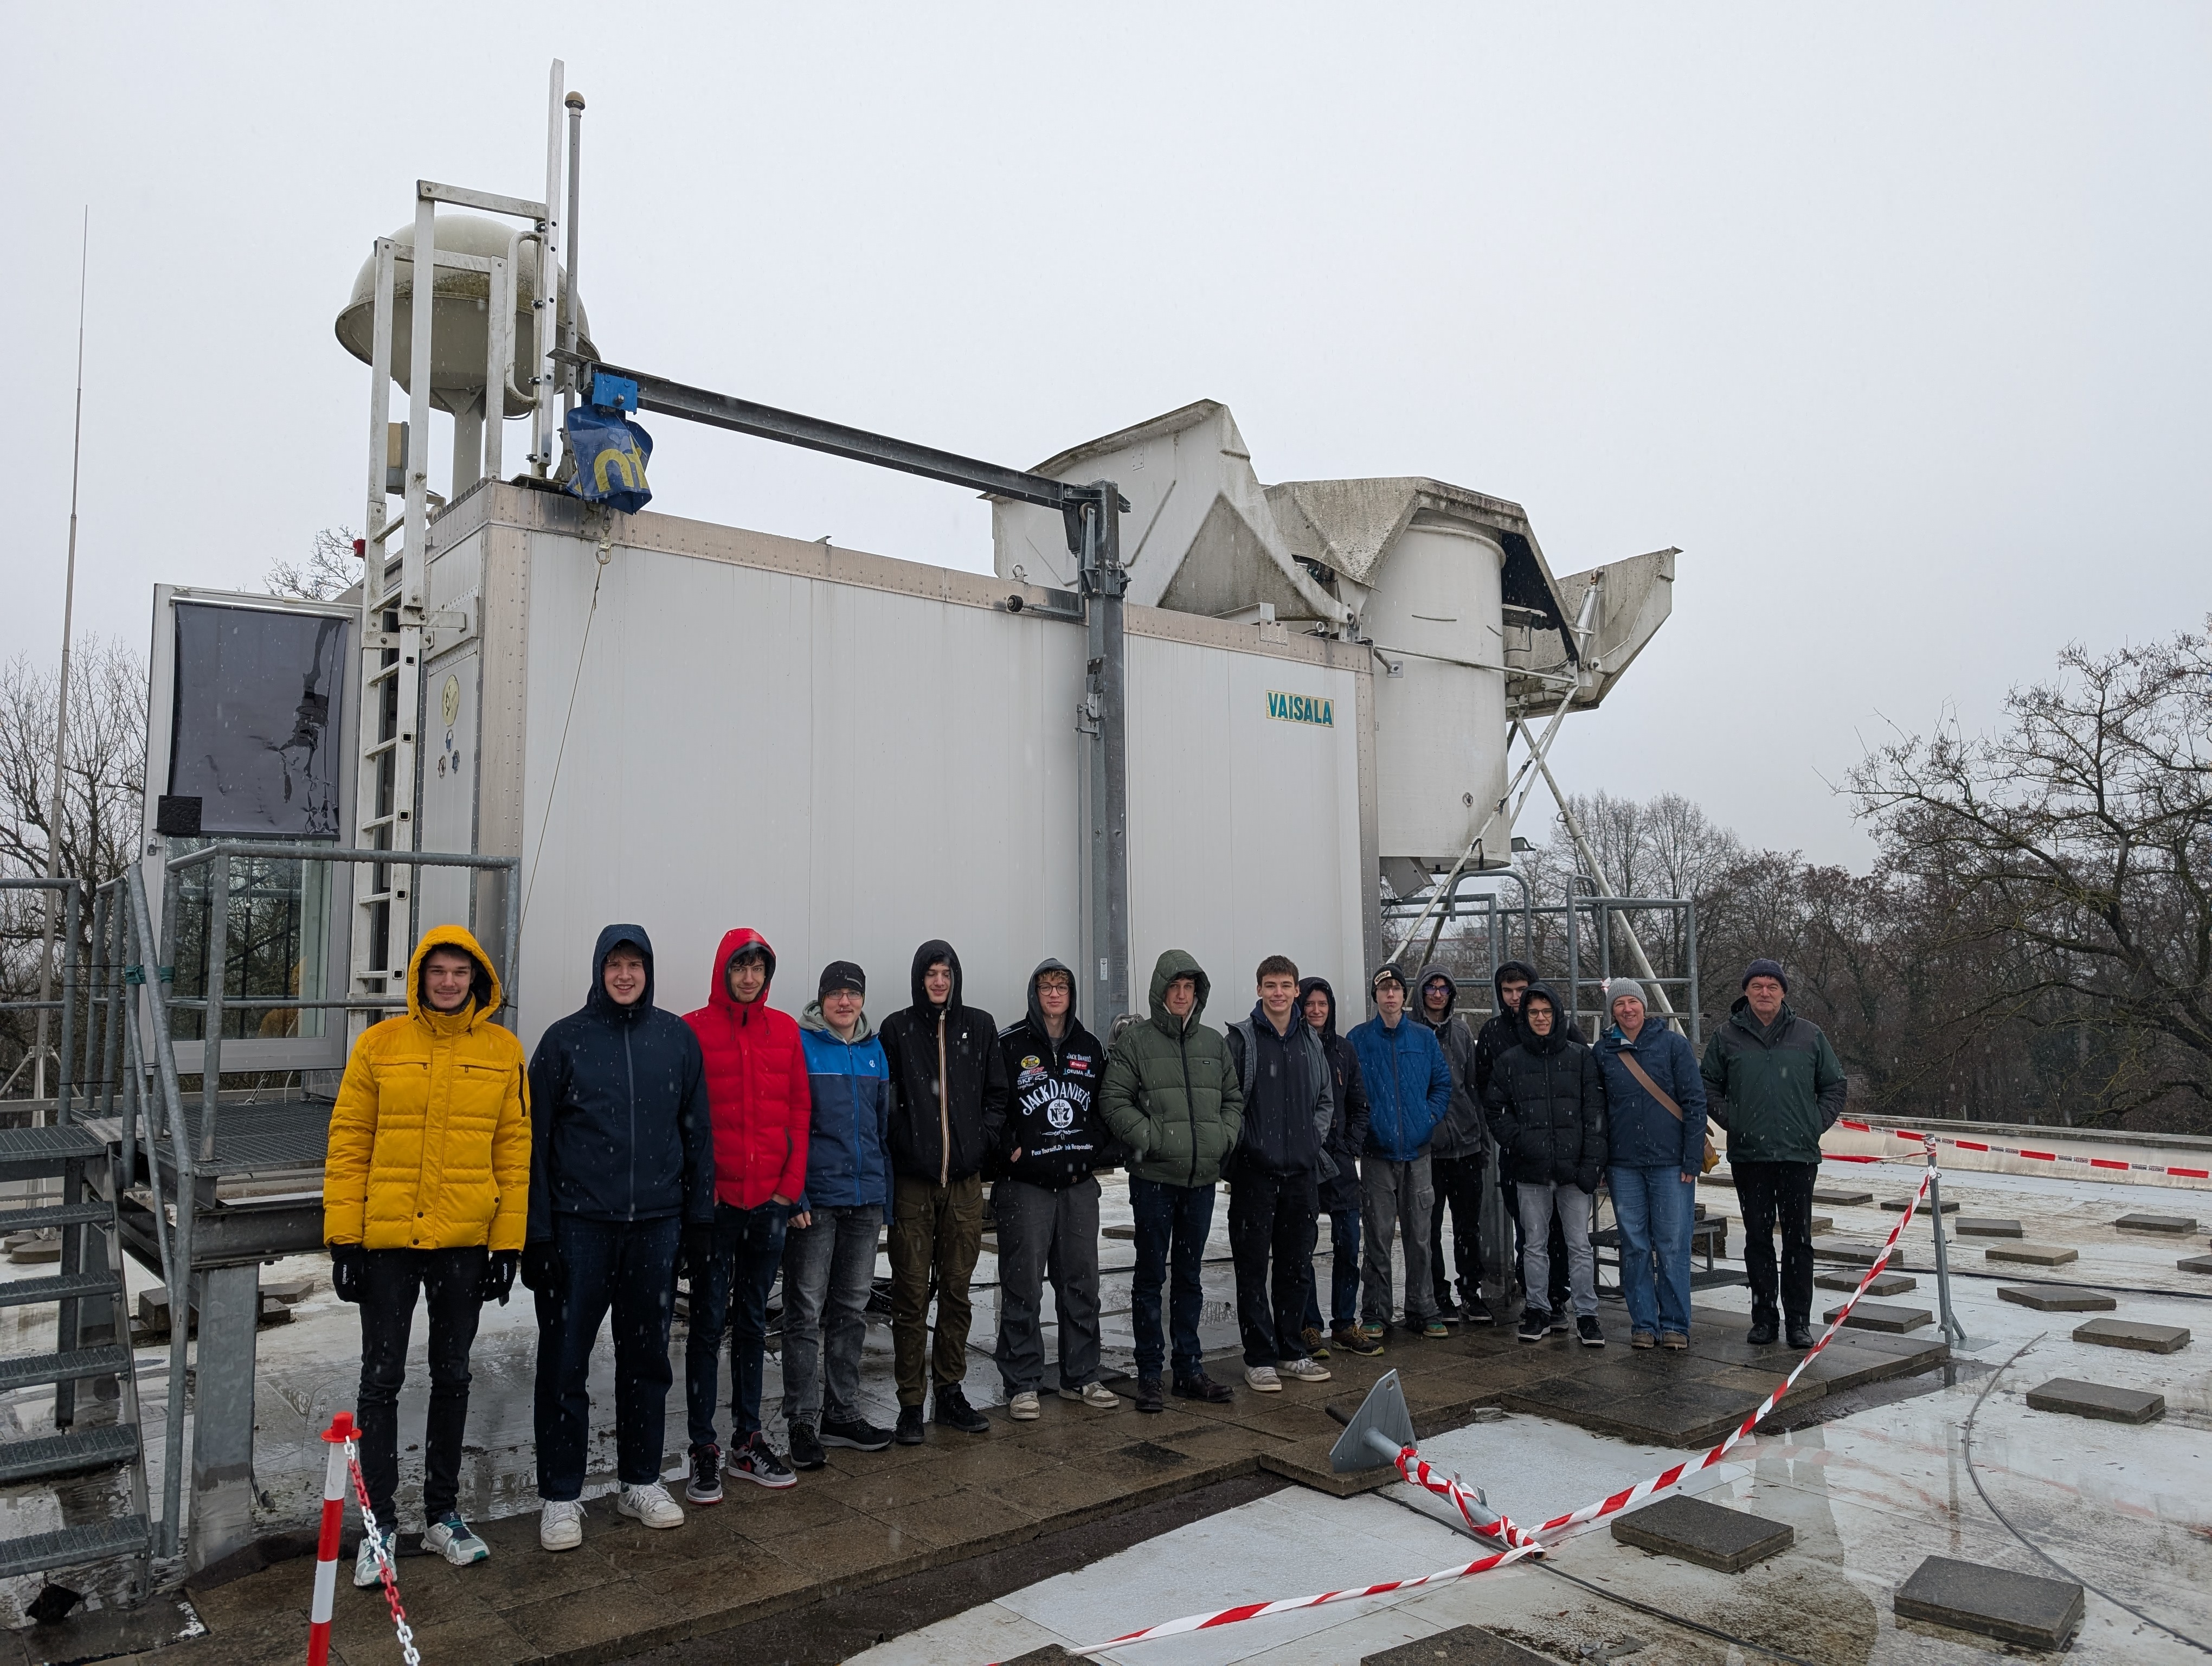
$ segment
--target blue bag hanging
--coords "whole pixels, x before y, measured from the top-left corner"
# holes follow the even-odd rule
[[[625,417],[620,402],[605,405],[580,404],[568,412],[564,423],[575,469],[566,489],[587,502],[603,503],[624,513],[636,513],[652,500],[646,471],[653,443],[647,431]],[[598,380],[623,386],[618,379],[602,376]]]

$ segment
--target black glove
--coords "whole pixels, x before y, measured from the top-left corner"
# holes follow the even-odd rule
[[[678,1273],[695,1281],[708,1278],[711,1274],[715,1256],[715,1236],[713,1223],[688,1223],[683,1227],[678,1255]]]
[[[480,1302],[495,1301],[503,1305],[507,1303],[520,1259],[520,1252],[514,1250],[497,1250],[489,1253],[477,1287],[477,1295]]]
[[[556,1242],[550,1237],[528,1243],[521,1253],[520,1269],[521,1280],[526,1288],[538,1292],[550,1292],[558,1289],[562,1276],[562,1263]]]
[[[1599,1186],[1601,1176],[1599,1169],[1593,1165],[1581,1168],[1577,1170],[1574,1179],[1575,1186],[1587,1195],[1594,1195]]]
[[[333,1288],[340,1301],[356,1304],[361,1299],[367,1252],[362,1243],[333,1243],[328,1246],[331,1262]]]

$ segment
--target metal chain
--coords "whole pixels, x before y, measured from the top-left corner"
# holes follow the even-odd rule
[[[356,1443],[350,1438],[344,1443],[345,1457],[359,1504],[368,1542],[377,1560],[381,1584],[388,1603],[406,1666],[420,1666],[420,1659],[398,1590],[391,1544],[382,1534],[368,1498],[358,1459]]]

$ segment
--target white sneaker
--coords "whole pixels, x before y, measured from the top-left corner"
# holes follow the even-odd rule
[[[371,1589],[379,1586],[381,1579],[380,1566],[370,1540],[365,1534],[359,1545],[352,1581],[356,1588]]]
[[[541,1547],[549,1552],[563,1552],[580,1547],[583,1541],[584,1506],[580,1501],[550,1501],[544,1504],[541,1513],[540,1538]]]
[[[1332,1379],[1329,1371],[1310,1358],[1302,1358],[1279,1362],[1278,1371],[1280,1377],[1305,1383],[1322,1383]]]
[[[1101,1382],[1095,1381],[1079,1388],[1062,1387],[1057,1391],[1061,1399],[1079,1403],[1096,1410],[1109,1411],[1120,1409],[1123,1402]]]
[[[1040,1396],[1036,1391],[1020,1391],[1012,1395],[1008,1402],[1009,1414],[1015,1420],[1036,1420],[1041,1415]]]
[[[428,1553],[442,1555],[452,1566],[463,1566],[489,1559],[489,1548],[456,1511],[427,1526],[422,1539],[422,1547]]]
[[[1243,1375],[1248,1387],[1255,1391],[1264,1393],[1277,1393],[1281,1391],[1281,1383],[1275,1368],[1265,1366],[1246,1366]]]
[[[618,1501],[618,1512],[638,1520],[646,1527],[659,1529],[674,1529],[682,1526],[686,1519],[682,1507],[676,1504],[663,1485],[658,1481],[646,1485],[623,1487]]]

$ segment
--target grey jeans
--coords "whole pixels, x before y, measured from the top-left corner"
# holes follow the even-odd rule
[[[1434,1310],[1430,1274],[1430,1237],[1433,1199],[1430,1156],[1426,1152],[1410,1162],[1394,1162],[1372,1153],[1360,1158],[1363,1239],[1362,1318],[1369,1324],[1388,1324],[1393,1314],[1392,1247],[1395,1232],[1402,1234],[1407,1277],[1404,1316],[1408,1328],[1425,1324]]]
[[[1550,1288],[1549,1232],[1555,1209],[1567,1250],[1570,1291],[1577,1316],[1595,1316],[1597,1308],[1595,1284],[1595,1257],[1590,1240],[1593,1195],[1571,1184],[1534,1184],[1524,1180],[1517,1183],[1517,1200],[1524,1236],[1523,1280],[1533,1305],[1541,1308],[1536,1293]]]
[[[829,1416],[842,1421],[858,1420],[860,1365],[883,1210],[878,1206],[813,1208],[809,1227],[787,1229],[784,1256],[782,1340],[783,1412],[787,1423],[817,1424],[823,1409],[825,1352]]]
[[[1057,1308],[1059,1387],[1078,1389],[1100,1378],[1098,1241],[1100,1185],[1094,1175],[1056,1192],[1011,1178],[995,1183],[992,1201],[999,1246],[1000,1318],[994,1353],[1006,1395],[1039,1391],[1044,1385],[1042,1304],[1043,1285],[1049,1275]]]

